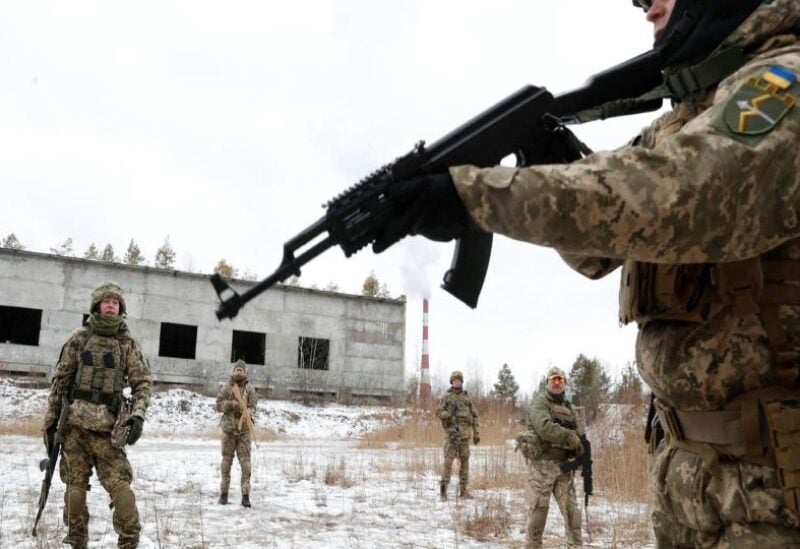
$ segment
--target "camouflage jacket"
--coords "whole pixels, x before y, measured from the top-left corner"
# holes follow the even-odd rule
[[[800,28],[799,0],[777,0],[763,4],[724,42],[740,45],[752,52],[750,60],[706,96],[682,102],[655,122],[629,147],[598,153],[568,165],[545,165],[519,168],[458,166],[450,170],[459,194],[474,220],[485,230],[556,248],[571,266],[590,278],[602,277],[626,261],[672,264],[732,262],[768,253],[772,258],[800,258],[800,211],[800,157],[797,153],[800,130],[800,106],[793,106],[771,130],[756,136],[735,135],[721,123],[727,107],[736,105],[736,94],[753,77],[758,78],[775,65],[800,76],[800,43],[793,29]],[[686,411],[718,410],[739,393],[778,383],[762,321],[759,315],[739,316],[724,311],[710,324],[655,320],[642,324],[637,341],[636,357],[642,377],[662,402]],[[782,306],[781,319],[796,350],[800,345],[800,307]],[[794,98],[800,96],[796,81],[786,92]]]
[[[457,390],[451,387],[442,398],[437,408],[436,415],[441,420],[446,429],[455,428],[456,426],[460,433],[462,439],[470,439],[474,434],[479,436],[479,423],[478,414],[470,396],[466,390]]]
[[[133,403],[132,414],[144,418],[151,399],[151,375],[148,363],[144,356],[138,343],[130,334],[127,326],[123,323],[115,337],[118,341],[122,352],[122,364],[126,383],[131,389],[131,396]],[[88,326],[83,326],[74,332],[63,347],[53,378],[44,423],[45,427],[57,421],[61,410],[62,395],[69,396],[79,364],[82,349],[92,332]],[[97,404],[75,398],[70,404],[67,423],[92,431],[103,432],[111,432],[117,416],[104,404]]]
[[[236,401],[232,391],[232,387],[236,382],[232,379],[221,387],[216,400],[216,410],[223,413],[220,423],[222,430],[227,433],[240,432],[246,430],[246,426],[241,430],[237,429],[241,416],[241,412],[234,412],[234,404]],[[252,386],[245,380],[238,384],[241,395],[245,402],[254,422],[255,420],[258,397],[256,392]]]
[[[570,432],[575,432],[579,437],[585,434],[583,426],[569,400],[552,395],[547,390],[533,398],[530,406],[527,419],[528,430],[536,433],[543,447],[541,457],[545,459],[564,460],[573,453],[568,450],[567,437]]]

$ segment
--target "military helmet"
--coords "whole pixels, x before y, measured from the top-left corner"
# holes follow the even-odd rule
[[[236,368],[240,368],[246,373],[247,369],[246,367],[247,365],[244,360],[240,359],[238,359],[234,364],[232,370],[235,370]]]
[[[116,283],[112,281],[106,281],[93,290],[91,296],[91,301],[90,312],[97,312],[99,303],[108,298],[115,298],[119,301],[120,307],[119,314],[121,315],[126,313],[126,306],[124,298],[124,293],[121,287]]]
[[[464,379],[463,375],[461,371],[455,370],[457,371],[453,371],[450,375],[449,381],[452,385],[453,380],[456,379],[460,379],[463,384]]]
[[[559,376],[563,378],[566,382],[567,377],[565,371],[560,368],[554,366],[548,369],[546,376],[548,380],[549,380],[551,376]]]

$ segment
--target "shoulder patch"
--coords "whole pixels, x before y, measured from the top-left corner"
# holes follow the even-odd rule
[[[757,75],[752,76],[740,86],[728,100],[722,113],[722,121],[725,127],[719,127],[723,132],[740,136],[763,136],[777,127],[781,120],[796,104],[800,90],[796,75],[781,66],[773,66]]]

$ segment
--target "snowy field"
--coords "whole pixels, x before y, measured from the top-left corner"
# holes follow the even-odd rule
[[[377,407],[305,406],[290,402],[264,401],[259,405],[258,427],[279,434],[276,440],[259,442],[253,452],[252,509],[240,507],[238,463],[233,465],[230,506],[218,506],[220,446],[214,431],[219,415],[213,412],[213,399],[186,391],[173,390],[154,397],[142,440],[128,450],[135,473],[134,488],[143,525],[142,547],[204,548],[209,547],[522,547],[524,540],[525,508],[522,489],[495,489],[485,482],[473,490],[474,500],[438,500],[438,470],[441,464],[440,448],[359,449],[359,436],[403,416],[404,410]],[[40,437],[3,434],[0,438],[0,548],[35,547],[59,547],[66,530],[61,521],[63,485],[55,479],[37,538],[30,536],[42,476],[37,463],[45,455]],[[647,525],[647,505],[611,503],[599,495],[590,500],[591,547],[653,547],[642,527]],[[0,379],[0,420],[4,423],[40,417],[47,391],[20,389]],[[106,493],[94,477],[88,497],[90,516],[90,547],[113,547],[116,541]],[[507,446],[475,446],[470,464],[475,478],[501,466],[519,470],[520,457]],[[553,500],[546,535],[546,547],[563,547],[563,523]]]

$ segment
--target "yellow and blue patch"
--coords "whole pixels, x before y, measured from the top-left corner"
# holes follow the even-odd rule
[[[732,133],[744,136],[756,136],[765,134],[773,130],[781,120],[797,103],[800,87],[797,82],[797,75],[781,66],[773,66],[759,75],[750,77],[731,97],[725,105],[722,116],[726,127]]]

